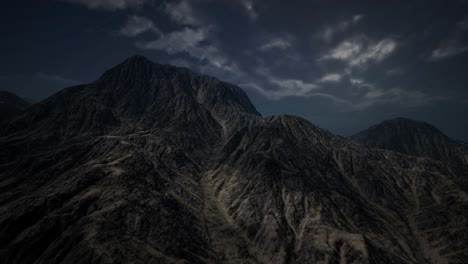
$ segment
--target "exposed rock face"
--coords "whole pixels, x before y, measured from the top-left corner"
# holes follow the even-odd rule
[[[433,159],[440,160],[460,162],[468,164],[468,144],[453,140],[448,137],[435,127],[427,123],[404,118],[396,118],[398,119],[388,120],[373,126],[363,131],[358,133],[352,137],[358,141],[369,146],[377,148],[390,150],[414,156],[428,157]]]
[[[13,93],[5,91],[0,91],[0,122],[4,121],[8,119],[12,118],[24,110],[31,105],[31,103]]]
[[[7,124],[0,133],[0,263],[465,263],[467,257],[468,225],[467,166],[402,155],[393,152],[365,147],[349,139],[333,135],[300,118],[286,115],[262,118],[240,88],[206,76],[198,76],[185,69],[153,63],[141,57],[133,57],[105,73],[97,82],[67,89],[34,106]]]

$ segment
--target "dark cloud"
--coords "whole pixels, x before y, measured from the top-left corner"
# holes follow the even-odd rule
[[[258,16],[258,12],[256,9],[256,5],[255,7],[256,2],[253,0],[241,0],[241,2],[243,6],[244,7],[246,12],[250,18],[250,19],[255,20]]]
[[[449,38],[440,41],[440,45],[430,53],[429,61],[436,61],[448,58],[468,51],[468,43],[465,42],[464,39],[468,30],[468,20],[464,19],[456,24],[456,26]]]
[[[175,1],[166,3],[164,8],[166,12],[172,20],[180,24],[187,25],[191,25],[196,26],[201,24],[198,17],[196,16],[192,7],[188,0],[182,0],[178,2]]]
[[[382,61],[394,52],[397,46],[397,42],[391,38],[387,38],[377,41],[371,41],[366,37],[361,37],[343,41],[328,53],[322,56],[319,60],[326,60],[331,59],[344,61],[351,67],[362,67],[367,66],[368,63],[373,62],[380,62]]]
[[[286,49],[291,47],[292,45],[293,38],[290,36],[281,36],[279,37],[275,37],[270,39],[258,47],[258,49],[262,51],[266,51],[278,49]]]
[[[364,15],[360,14],[354,14],[350,19],[341,21],[333,25],[326,25],[322,32],[321,31],[319,36],[325,41],[328,42],[332,41],[333,37],[337,34],[345,32],[352,26],[358,24],[364,17]]]
[[[130,16],[129,17],[127,23],[120,30],[120,34],[124,36],[131,37],[135,37],[143,33],[148,32],[152,32],[160,34],[160,31],[151,20],[145,17],[134,15]]]

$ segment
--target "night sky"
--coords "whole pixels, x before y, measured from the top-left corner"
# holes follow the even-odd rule
[[[14,92],[21,96],[37,100],[45,98],[65,87],[94,81],[107,69],[135,54],[140,54],[156,62],[186,67],[201,74],[207,74],[238,85],[246,91],[257,108],[264,116],[285,113],[301,116],[321,127],[339,135],[350,135],[381,121],[401,116],[429,122],[453,138],[468,141],[468,1],[445,0],[437,1],[327,1],[206,0],[158,1],[146,0],[38,0],[32,1],[3,1],[0,13],[2,38],[0,42],[0,89]]]

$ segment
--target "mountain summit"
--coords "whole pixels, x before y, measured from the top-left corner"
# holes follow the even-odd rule
[[[157,64],[137,55],[104,73],[101,78],[92,83],[68,88],[29,108],[21,114],[5,123],[0,133],[0,263],[463,263],[467,258],[468,230],[466,209],[468,205],[466,181],[468,166],[457,163],[452,164],[367,147],[347,138],[336,136],[299,117],[284,115],[261,117],[242,89],[211,77],[197,75],[186,69]]]
[[[197,142],[206,142],[213,141],[218,136],[219,122],[244,114],[260,115],[257,111],[243,90],[235,86],[211,77],[197,75],[186,69],[154,63],[141,56],[134,56],[106,72],[96,81],[87,85],[80,85],[68,88],[33,106],[28,112],[9,121],[9,125],[0,130],[0,135],[8,135],[15,134],[17,141],[26,142],[34,138],[37,143],[36,149],[40,149],[42,145],[48,146],[73,138],[77,139],[86,136],[94,136],[106,134],[129,134],[144,130],[157,129],[173,130],[179,132],[186,131],[188,136],[198,136]]]
[[[452,140],[435,127],[425,122],[421,122],[405,118],[395,118],[397,119],[388,120],[373,126],[352,136],[355,140],[372,147],[390,150],[410,155],[427,157],[439,160],[454,161],[468,163],[468,147],[466,144]]]

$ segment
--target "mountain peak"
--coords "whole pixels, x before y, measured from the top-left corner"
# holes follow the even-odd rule
[[[210,77],[198,75],[186,69],[174,66],[155,63],[142,56],[137,55],[129,58],[118,65],[108,70],[96,81],[87,85],[83,85],[66,89],[46,99],[37,107],[31,110],[25,118],[14,121],[15,125],[10,127],[5,133],[22,131],[26,133],[31,128],[47,127],[60,135],[50,134],[51,142],[57,137],[70,138],[79,137],[85,135],[94,135],[114,132],[122,134],[144,129],[153,129],[171,126],[175,126],[188,122],[201,124],[199,135],[209,127],[215,135],[220,126],[217,122],[223,122],[229,119],[235,121],[244,114],[260,115],[242,89],[234,85],[223,82]],[[55,122],[58,117],[64,121],[59,123]],[[30,122],[29,116],[33,116],[34,122]]]
[[[137,67],[154,66],[158,65],[158,64],[145,57],[141,55],[134,55],[126,59],[121,63],[116,66],[115,67],[115,68],[120,67]]]
[[[372,126],[352,136],[356,140],[363,144],[367,145],[371,147],[389,150],[415,156],[427,157],[439,160],[466,160],[463,156],[465,151],[463,147],[447,136],[437,128],[430,124],[425,122],[413,120],[408,118],[400,117],[393,119],[384,121],[378,124]],[[461,149],[454,152],[453,149]]]
[[[148,63],[153,64],[155,63],[144,56],[142,55],[136,54],[126,59],[123,63]]]
[[[403,128],[411,130],[423,130],[427,133],[428,133],[439,136],[440,137],[447,137],[444,133],[434,126],[433,125],[423,121],[420,121],[404,117],[397,117],[397,118],[386,120],[378,124],[373,126],[369,129],[378,128],[382,129],[384,127],[397,127],[401,130]]]
[[[135,55],[128,58],[122,62],[108,70],[102,75],[100,79],[105,80],[112,79],[116,81],[129,80],[134,80],[135,78],[142,79],[148,78],[150,74],[151,74],[157,71],[157,67],[162,65],[153,62],[145,57],[140,55]]]
[[[394,122],[401,122],[414,123],[418,123],[419,121],[412,119],[404,117],[395,117],[397,118],[387,120],[385,121]]]
[[[412,119],[405,117],[397,117],[393,119],[384,120],[383,122],[395,123],[399,123],[416,124],[428,124],[428,123],[421,121],[417,121],[419,120]]]

